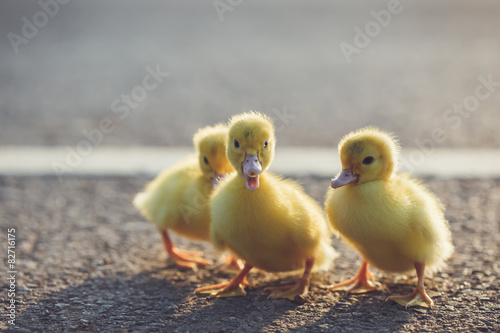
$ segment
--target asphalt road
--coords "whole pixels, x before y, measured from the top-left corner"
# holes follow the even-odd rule
[[[144,221],[130,203],[135,193],[141,189],[147,178],[70,178],[61,183],[54,177],[34,178],[0,177],[0,218],[2,263],[6,257],[8,228],[16,228],[16,283],[17,307],[16,326],[9,326],[6,321],[9,281],[1,279],[0,307],[1,329],[18,332],[44,331],[49,332],[63,331],[204,332],[262,331],[269,332],[414,332],[458,331],[467,332],[498,332],[500,328],[500,250],[498,242],[500,238],[500,180],[444,180],[428,179],[424,182],[445,204],[456,251],[442,272],[425,281],[429,293],[436,303],[433,309],[415,308],[408,310],[392,302],[384,302],[387,295],[410,293],[416,281],[374,270],[375,276],[388,289],[361,295],[348,295],[327,291],[325,286],[352,277],[358,269],[360,258],[356,252],[336,238],[331,241],[340,254],[332,271],[314,274],[307,302],[298,304],[285,300],[268,300],[264,287],[295,282],[295,274],[277,274],[251,273],[248,280],[257,287],[245,297],[212,300],[193,294],[195,287],[226,281],[231,275],[217,273],[215,264],[194,272],[177,269],[167,260],[159,235],[152,224]],[[300,178],[306,191],[321,203],[330,180],[321,178]],[[215,260],[219,258],[208,244],[191,242],[175,237],[176,244],[183,249],[202,250],[208,258]]]
[[[279,1],[232,1],[229,7],[226,0],[199,3],[152,0],[71,1],[57,6],[55,0],[42,2],[51,4],[44,10],[37,1],[5,0],[0,6],[0,144],[75,145],[86,136],[82,133],[97,128],[102,119],[111,118],[115,129],[104,137],[104,145],[190,145],[192,135],[199,126],[226,121],[230,115],[251,109],[266,112],[276,118],[280,145],[335,146],[340,138],[350,130],[371,124],[393,131],[400,136],[404,146],[414,147],[432,137],[434,130],[442,130],[447,136],[439,147],[500,147],[498,131],[500,124],[500,39],[500,3],[496,1],[403,1],[393,8],[387,0],[347,2],[283,0]]]

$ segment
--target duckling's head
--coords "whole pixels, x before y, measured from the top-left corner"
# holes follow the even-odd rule
[[[263,114],[255,112],[248,112],[231,117],[229,124],[229,131],[227,147],[227,156],[234,168],[244,177],[247,189],[253,191],[259,188],[259,175],[268,168],[274,156],[275,139],[274,126],[271,119]]]
[[[390,178],[396,168],[396,162],[399,150],[399,146],[397,141],[391,134],[372,127],[368,127],[350,133],[341,140],[338,147],[340,155],[343,170],[336,178],[331,181],[331,187],[336,188],[350,184],[360,184],[376,180],[385,180]]]
[[[212,181],[214,188],[220,180],[228,173],[234,171],[226,156],[226,147],[228,131],[228,126],[221,124],[213,126],[209,126],[199,129],[193,138],[193,142],[198,152],[199,160],[199,164],[202,171],[203,175],[207,180]]]

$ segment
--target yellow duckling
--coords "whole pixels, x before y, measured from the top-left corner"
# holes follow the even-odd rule
[[[354,279],[335,285],[330,289],[362,292],[378,289],[371,281],[373,277],[368,269],[368,263],[384,271],[403,273],[416,269],[418,284],[414,292],[403,296],[392,296],[388,298],[406,307],[418,305],[431,307],[433,302],[424,289],[424,268],[434,271],[444,265],[444,261],[450,257],[453,251],[448,223],[444,215],[444,209],[437,198],[420,184],[407,175],[395,173],[397,159],[399,148],[395,138],[383,131],[373,128],[366,128],[347,134],[339,144],[339,151],[343,170],[331,183],[331,188],[326,197],[325,209],[331,225],[353,246],[363,255],[363,262],[361,267]]]
[[[271,119],[261,113],[249,112],[232,117],[230,121],[227,148],[227,157],[237,172],[226,179],[215,191],[210,201],[212,242],[217,249],[222,250],[228,249],[234,256],[245,261],[245,266],[235,278],[229,282],[197,289],[197,292],[213,292],[212,297],[222,297],[240,295],[245,295],[246,277],[253,266],[265,271],[272,272],[292,271],[304,268],[304,274],[296,285],[267,289],[273,291],[270,297],[293,299],[297,296],[305,296],[308,292],[311,269],[328,269],[335,255],[330,239],[331,231],[320,207],[313,199],[306,195],[298,184],[265,171],[270,165],[274,155],[275,145],[275,131]]]
[[[226,125],[221,124],[212,127],[208,126],[199,130],[193,137],[193,142],[198,152],[198,156],[193,155],[171,168],[165,170],[145,187],[144,191],[137,194],[133,202],[135,206],[145,218],[155,223],[161,234],[164,246],[169,256],[175,260],[177,266],[195,268],[195,264],[206,265],[211,261],[200,258],[201,253],[182,251],[174,246],[167,231],[171,230],[182,236],[195,240],[210,241],[210,217],[208,201],[214,187],[222,177],[233,170],[225,155],[228,129]]]

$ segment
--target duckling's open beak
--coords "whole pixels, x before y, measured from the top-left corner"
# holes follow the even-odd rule
[[[262,167],[256,153],[255,155],[250,155],[246,154],[245,160],[242,164],[242,171],[244,176],[247,189],[251,191],[258,189],[259,185],[259,176],[262,171]]]
[[[214,173],[214,176],[212,178],[212,183],[214,190],[218,185],[223,179],[226,175],[227,174],[222,174]]]
[[[354,168],[349,168],[351,169],[344,169],[336,178],[331,180],[331,187],[335,189],[352,183],[356,183],[358,180],[359,176],[353,174],[352,169]]]

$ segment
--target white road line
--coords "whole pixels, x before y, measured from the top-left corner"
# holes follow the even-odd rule
[[[71,152],[64,147],[24,146],[0,146],[0,174],[17,176],[56,175],[56,166],[67,172],[62,173],[63,178],[72,175],[133,175],[144,174],[153,176],[163,169],[172,165],[193,152],[192,148],[134,147],[116,147],[104,146],[93,148],[86,156],[79,154],[75,151]],[[500,149],[436,149],[428,154],[419,150],[403,150],[400,161],[401,170],[410,172],[417,176],[426,176],[442,178],[500,178]],[[272,164],[270,170],[277,173],[289,176],[306,176],[333,177],[341,168],[338,154],[335,148],[311,147],[277,147],[275,159]]]

